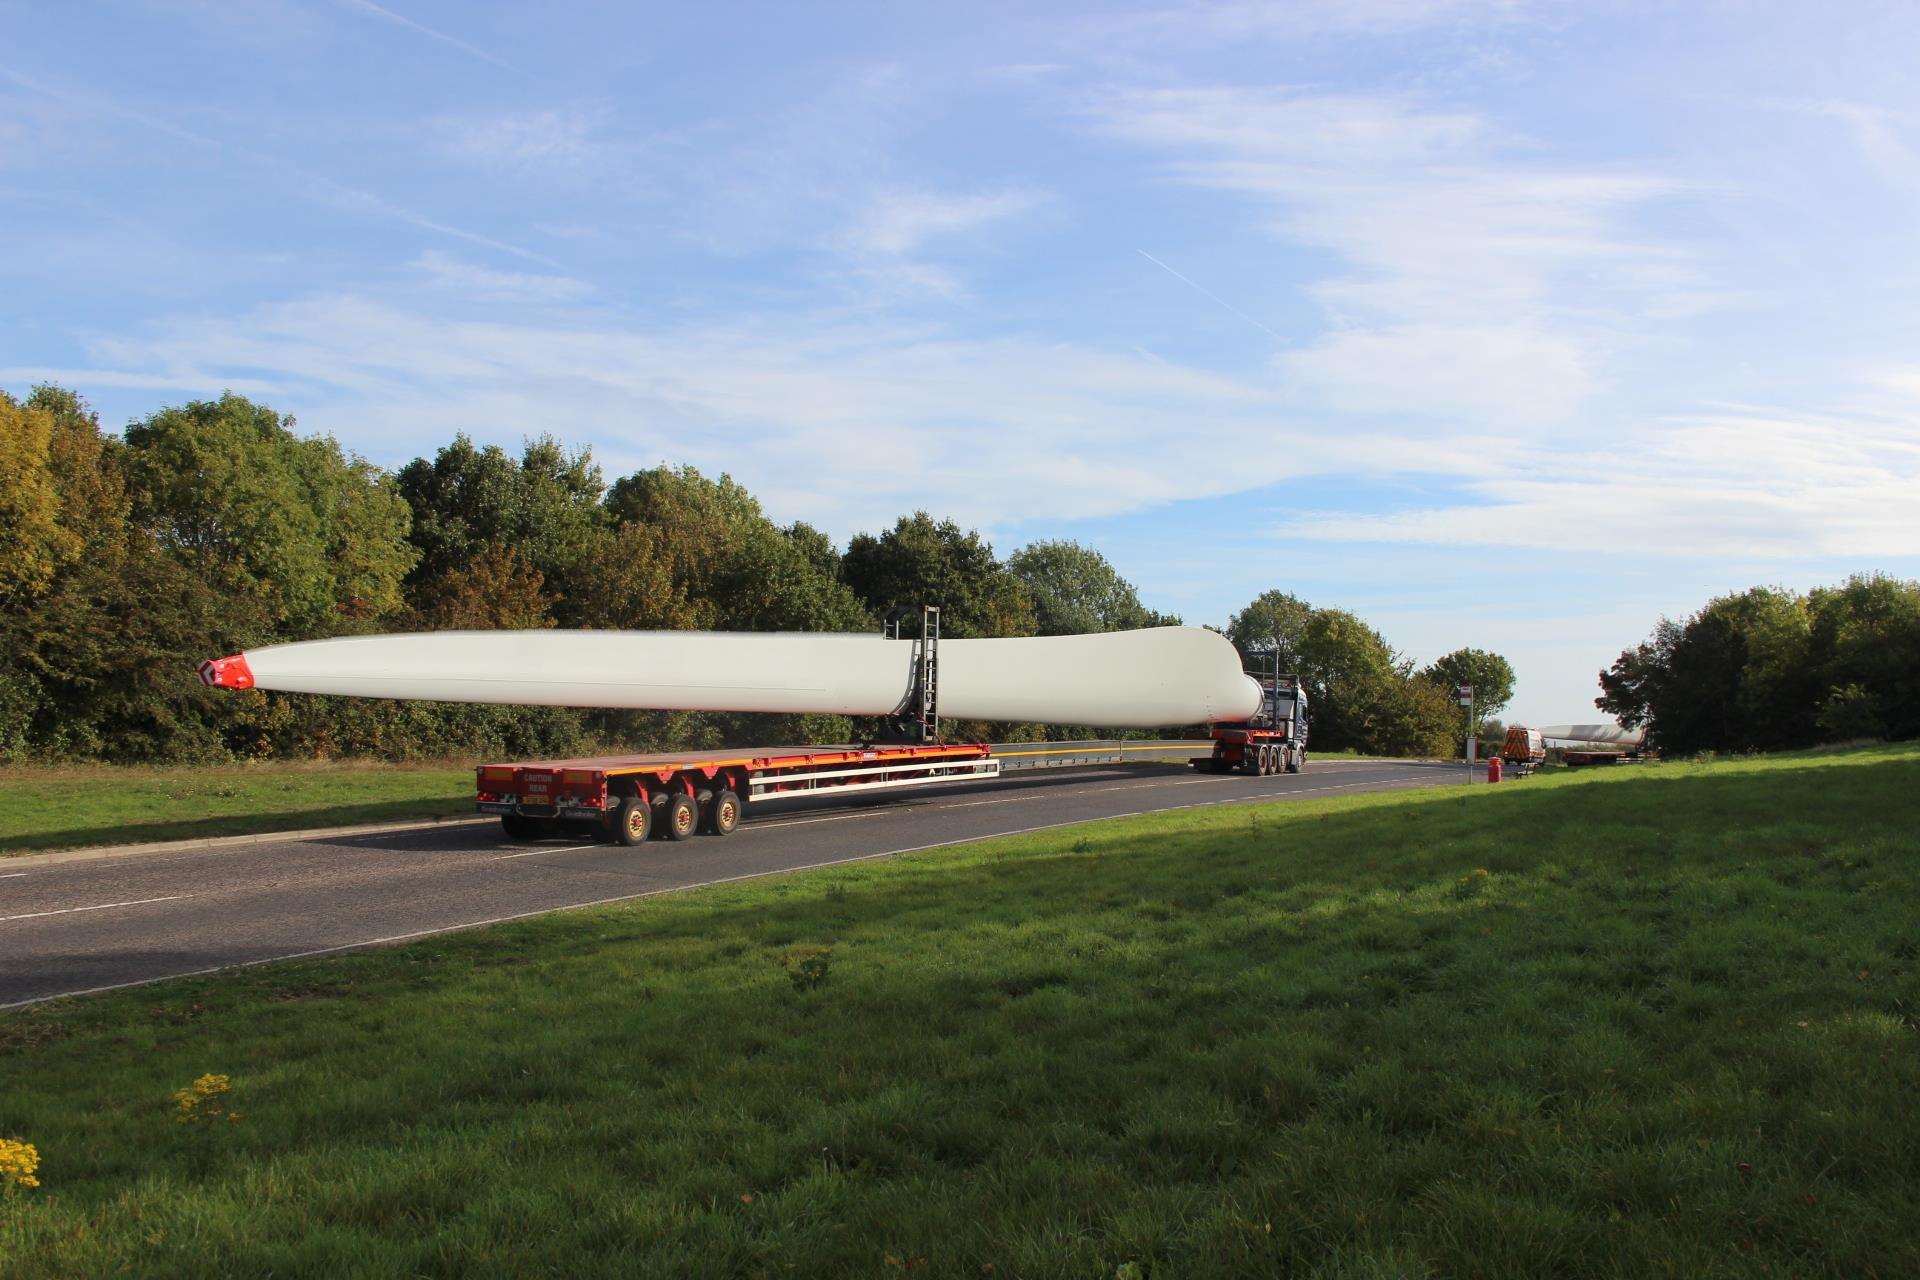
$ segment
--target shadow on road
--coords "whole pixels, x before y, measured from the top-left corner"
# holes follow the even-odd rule
[[[80,847],[199,839],[379,822],[413,820],[427,821],[470,814],[471,799],[465,796],[438,801],[403,800],[352,804],[321,808],[148,823],[119,823],[0,838],[0,854],[45,852]]]

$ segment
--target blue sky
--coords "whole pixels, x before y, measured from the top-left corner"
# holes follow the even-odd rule
[[[1548,723],[1590,715],[1595,671],[1667,614],[1759,581],[1806,587],[1864,569],[1920,576],[1920,16],[1907,4],[1534,5],[1514,0],[1359,0],[1346,4],[532,6],[416,0],[130,0],[86,4],[0,3],[0,387],[53,379],[83,391],[111,423],[227,387],[257,396],[381,463],[398,464],[461,431],[508,445],[544,430],[592,447],[611,475],[664,460],[735,474],[781,519],[807,518],[843,538],[919,505],[981,527],[1002,551],[1055,535],[1098,544],[1155,606],[1216,623],[1268,586],[1359,612],[1422,661],[1466,642],[1508,653],[1521,675],[1514,716]]]

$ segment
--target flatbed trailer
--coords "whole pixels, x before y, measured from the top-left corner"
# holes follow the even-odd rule
[[[1570,768],[1620,764],[1641,759],[1641,753],[1622,749],[1564,750],[1560,751],[1562,763]]]
[[[697,833],[731,834],[752,805],[773,800],[858,794],[992,780],[1006,773],[1115,763],[1191,752],[1194,741],[1095,741],[1004,744],[971,743],[784,747],[484,764],[476,769],[476,809],[499,817],[508,836],[527,840],[571,830],[632,846],[654,837],[681,841]]]

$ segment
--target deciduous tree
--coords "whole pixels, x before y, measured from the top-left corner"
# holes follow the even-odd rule
[[[1038,624],[1033,599],[1024,583],[998,561],[991,546],[975,531],[963,531],[953,520],[937,521],[921,511],[900,518],[892,528],[879,535],[859,534],[850,541],[844,560],[844,579],[875,616],[882,616],[897,608],[916,608],[924,603],[941,606],[943,634],[956,637],[1023,636],[1036,634]]]
[[[295,436],[292,419],[230,392],[217,401],[198,401],[160,411],[127,427],[125,460],[134,518],[226,593],[260,596],[285,634],[311,636],[356,629],[400,606],[400,585],[415,557],[406,540],[409,513],[388,476],[363,460],[347,454],[331,438]]]
[[[1061,635],[1116,631],[1178,624],[1178,620],[1144,607],[1133,584],[1124,579],[1100,552],[1072,541],[1060,540],[1032,543],[1008,557],[1006,569],[1023,583],[1033,600],[1038,635]]]

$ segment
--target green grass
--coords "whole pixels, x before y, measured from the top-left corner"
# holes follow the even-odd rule
[[[356,763],[268,763],[205,767],[152,767],[91,765],[0,768],[0,857],[60,848],[219,836],[472,813],[473,775],[471,766]]]
[[[244,971],[0,1015],[0,1134],[38,1143],[45,1186],[0,1205],[0,1269],[12,1277],[79,1275],[898,1275],[967,1277],[1897,1275],[1920,1273],[1913,1207],[1920,1199],[1920,978],[1920,750],[1886,748],[1842,754],[1614,769],[1486,787],[1215,809],[1107,823],[536,920],[370,953]],[[169,1094],[203,1072],[230,1073],[240,1123],[203,1130],[173,1122]]]

